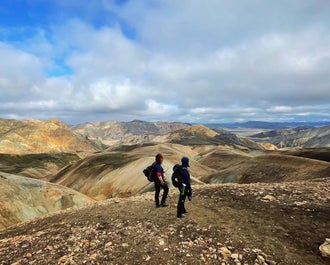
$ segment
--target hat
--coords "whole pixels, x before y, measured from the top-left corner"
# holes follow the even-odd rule
[[[182,166],[187,167],[189,167],[189,158],[187,157],[182,157],[181,162],[182,162]]]

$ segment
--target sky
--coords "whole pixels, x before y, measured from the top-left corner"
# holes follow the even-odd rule
[[[117,120],[126,121],[137,119],[148,121],[177,121],[195,123],[215,123],[240,122],[252,120],[284,122],[301,121],[330,121],[330,1],[326,0],[177,0],[92,0],[88,1],[72,0],[0,0],[0,118],[25,119],[41,119],[56,118],[71,124],[95,121]]]

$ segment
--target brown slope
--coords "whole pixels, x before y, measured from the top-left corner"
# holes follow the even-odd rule
[[[330,162],[330,148],[295,148],[291,149],[283,151],[285,154],[302,157],[329,162]]]
[[[73,190],[60,186],[39,180],[24,177],[0,172],[0,230],[12,225],[53,212],[72,207],[80,206],[92,201],[93,200]]]
[[[318,249],[330,232],[329,183],[319,183],[301,182],[299,183],[236,185],[211,185],[194,188],[193,201],[186,204],[189,214],[186,219],[178,220],[175,216],[176,202],[170,200],[170,207],[158,209],[153,208],[153,192],[132,198],[108,200],[79,209],[67,211],[13,227],[0,233],[0,260],[7,264],[143,264],[223,264],[228,265],[243,264],[330,265],[330,259],[322,258]],[[261,199],[267,195],[272,195],[275,200],[269,201]],[[224,248],[230,251],[233,256],[224,257]]]
[[[133,149],[125,149],[121,151],[116,151],[97,154],[87,157],[64,169],[52,177],[51,181],[61,185],[69,187],[74,189],[95,199],[99,200],[116,196],[124,197],[147,191],[153,188],[153,184],[147,181],[142,172],[144,168],[153,163],[156,153],[163,153],[165,159],[163,166],[169,183],[174,164],[179,163],[182,156],[188,156],[192,158],[198,154],[188,147],[172,144],[160,144],[156,145],[140,146]],[[197,178],[214,173],[215,171],[200,164],[192,159],[191,168],[192,177],[193,181],[198,182]]]
[[[13,120],[6,120],[0,119],[0,153],[9,154],[53,153],[65,152],[68,153],[77,153],[82,156],[97,151],[98,149],[94,144],[83,137],[74,133],[67,125],[57,120],[48,120],[43,122],[36,120],[17,121]]]
[[[248,154],[244,155],[231,152],[214,152],[200,161],[203,164],[218,170],[218,172],[201,180],[212,183],[221,183],[232,182],[243,183],[266,182],[281,182],[292,181],[309,180],[321,178],[326,178],[330,177],[330,163],[311,159],[286,155],[280,152],[256,153]]]

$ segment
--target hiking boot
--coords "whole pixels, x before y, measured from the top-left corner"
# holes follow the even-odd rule
[[[169,206],[165,203],[160,205],[162,206],[160,207],[167,207]]]
[[[159,208],[161,206],[159,205],[155,205],[156,208]]]
[[[177,218],[182,219],[186,217],[183,213],[182,215],[177,216]]]

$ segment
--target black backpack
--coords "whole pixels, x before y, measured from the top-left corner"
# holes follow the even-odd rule
[[[155,163],[153,163],[153,164],[149,166],[143,170],[144,175],[147,177],[148,181],[153,182],[155,178]]]
[[[183,170],[181,165],[178,164],[174,165],[173,169],[172,178],[171,176],[172,184],[174,187],[178,187],[182,186],[183,180]]]

